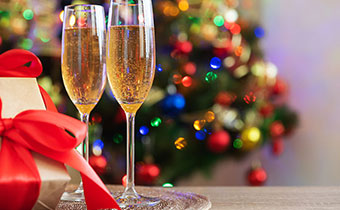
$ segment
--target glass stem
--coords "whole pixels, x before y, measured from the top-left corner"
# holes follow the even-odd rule
[[[86,135],[84,140],[79,146],[81,149],[80,153],[88,163],[89,161],[89,146],[88,129],[89,119],[89,115],[88,113],[82,114],[84,113],[80,113],[81,117],[81,121],[85,123],[87,128]],[[79,185],[76,191],[77,194],[77,192],[82,193],[83,191],[83,185],[82,180],[81,180]]]
[[[80,145],[81,149],[81,154],[88,163],[89,159],[89,146],[88,131],[89,115],[88,113],[83,114],[82,112],[81,114],[81,121],[85,123],[86,125],[87,130],[85,139],[84,140]]]
[[[138,196],[134,188],[135,185],[134,180],[134,172],[135,166],[134,168],[135,160],[135,144],[134,146],[135,140],[134,138],[135,136],[134,132],[135,128],[135,113],[130,113],[126,112],[127,126],[127,157],[126,155],[127,161],[127,172],[126,187],[124,193],[124,195],[130,197],[130,196],[134,197]]]

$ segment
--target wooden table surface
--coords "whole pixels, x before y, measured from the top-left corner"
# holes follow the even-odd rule
[[[209,198],[212,204],[212,210],[289,210],[333,210],[340,210],[340,187],[178,187],[174,190],[185,191],[189,191],[210,197]]]
[[[340,187],[175,187],[170,189],[172,190],[186,192],[190,192],[206,196],[210,199],[212,206],[211,210],[340,210]],[[74,206],[65,205],[56,209],[82,209],[86,209],[84,202],[82,205]],[[118,192],[123,190],[123,186],[117,186],[111,185],[107,188]],[[149,188],[137,187],[140,192]],[[69,186],[71,190],[77,186]],[[161,187],[156,188],[163,190]],[[149,191],[153,191],[150,188]]]

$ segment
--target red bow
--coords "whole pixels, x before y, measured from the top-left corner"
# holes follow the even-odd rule
[[[1,116],[2,104],[0,99],[0,137],[2,137],[2,142],[0,150],[0,205],[1,209],[31,209],[34,205],[39,195],[40,187],[41,182],[37,167],[30,151],[33,151],[60,162],[68,165],[79,171],[82,177],[84,189],[85,198],[88,209],[119,208],[117,204],[103,183],[97,175],[84,159],[74,148],[84,139],[86,131],[85,124],[75,119],[53,111],[56,109],[47,93],[41,88],[42,93],[47,109],[52,109],[52,111],[34,110],[23,111],[12,119],[3,119]],[[19,50],[14,51],[20,51],[21,55],[30,56],[34,60],[38,60],[34,55],[26,51]],[[0,76],[4,76],[2,66],[0,65]],[[32,66],[35,61],[29,60]],[[19,61],[15,62],[23,64],[19,57]],[[2,59],[3,53],[0,57],[0,63]],[[9,76],[15,76],[12,72]],[[19,69],[26,69],[20,66]],[[23,72],[18,75],[24,75]],[[72,137],[69,133],[73,133]]]

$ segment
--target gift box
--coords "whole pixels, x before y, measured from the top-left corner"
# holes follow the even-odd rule
[[[0,182],[0,209],[55,209],[63,192],[70,178],[64,164],[71,166],[81,173],[83,181],[85,198],[88,209],[119,208],[105,186],[89,165],[77,152],[74,148],[83,140],[86,134],[86,125],[76,119],[57,113],[55,106],[46,92],[38,85],[36,78],[42,71],[41,63],[35,55],[27,51],[21,50],[12,50],[0,55]]]

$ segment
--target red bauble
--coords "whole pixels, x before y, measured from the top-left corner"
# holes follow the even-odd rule
[[[89,162],[92,167],[95,171],[96,173],[100,175],[105,173],[107,164],[107,161],[105,157],[101,155],[102,156],[94,156],[94,155],[89,158]]]
[[[259,110],[262,116],[264,117],[268,117],[272,115],[274,110],[274,105],[273,105],[269,103],[266,104],[262,105],[264,106],[261,106],[260,110]]]
[[[137,181],[143,184],[145,184],[149,185],[153,183],[158,177],[160,173],[160,169],[157,165],[153,164],[144,164],[146,165],[141,165],[137,167]]]
[[[281,138],[277,138],[273,140],[272,151],[274,155],[278,156],[282,154],[284,150],[284,146],[283,139]]]
[[[278,121],[274,121],[270,126],[270,133],[273,138],[279,137],[283,135],[285,131],[285,129],[282,123]]]
[[[237,97],[233,94],[225,91],[220,91],[222,92],[219,92],[215,98],[215,102],[221,105],[228,106],[234,102],[236,98]]]
[[[283,80],[279,79],[277,79],[275,85],[273,87],[273,94],[277,95],[281,95],[285,93],[286,91],[287,93],[287,85]]]
[[[250,170],[247,177],[249,185],[254,186],[261,186],[266,182],[267,178],[267,174],[265,170],[261,167],[260,167]]]
[[[209,150],[215,153],[221,153],[225,151],[230,143],[230,136],[227,131],[223,130],[219,131],[218,131],[211,134],[208,139],[207,144]]]

